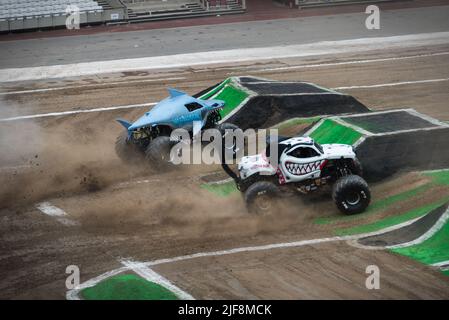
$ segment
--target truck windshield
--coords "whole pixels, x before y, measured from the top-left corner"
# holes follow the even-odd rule
[[[321,145],[315,142],[314,141],[314,145],[319,152],[323,154],[324,152],[324,151]]]

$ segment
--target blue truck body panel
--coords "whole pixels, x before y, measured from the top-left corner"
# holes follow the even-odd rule
[[[222,108],[225,104],[225,102],[221,100],[204,100],[195,98],[175,89],[170,88],[168,91],[170,95],[169,97],[161,101],[132,124],[123,119],[117,119],[118,122],[128,130],[129,134],[133,131],[143,127],[163,125],[168,126],[173,129],[184,128],[188,130],[192,130],[194,121],[201,121],[202,128],[206,122],[208,116],[211,111]],[[195,106],[189,110],[187,106],[191,106],[191,105]]]

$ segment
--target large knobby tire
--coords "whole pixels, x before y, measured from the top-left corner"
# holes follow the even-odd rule
[[[143,154],[135,144],[128,140],[128,132],[124,131],[117,137],[115,145],[115,150],[117,155],[124,163],[133,164],[141,162],[143,158]]]
[[[155,138],[150,142],[145,151],[145,155],[147,160],[150,164],[152,166],[158,169],[167,170],[173,168],[174,164],[170,160],[170,151],[174,143],[170,141],[170,137],[166,136],[160,136]]]
[[[230,159],[234,160],[236,159],[238,150],[236,145],[236,141],[235,137],[229,144],[229,138],[228,140],[228,144],[226,144],[226,136],[239,129],[239,127],[231,123],[222,123],[215,128],[221,132],[222,138],[222,159],[221,157],[223,164],[225,161],[225,159]]]
[[[332,197],[338,208],[342,212],[349,215],[356,214],[363,212],[368,206],[370,202],[371,198],[371,194],[367,183],[362,177],[355,175],[349,175],[341,178],[334,184],[333,189]]]
[[[280,196],[280,191],[278,187],[274,184],[270,182],[264,181],[258,181],[250,186],[245,193],[245,200],[247,208],[250,213],[261,215],[265,215],[270,214],[275,210],[276,206],[276,201]]]

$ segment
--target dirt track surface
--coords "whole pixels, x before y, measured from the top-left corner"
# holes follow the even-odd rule
[[[124,258],[147,261],[193,253],[333,236],[331,227],[313,224],[314,218],[340,215],[329,198],[295,203],[293,212],[288,210],[276,217],[256,217],[247,215],[240,196],[236,193],[229,198],[215,197],[200,187],[202,175],[220,170],[216,167],[198,167],[162,174],[149,171],[147,167],[126,167],[116,158],[113,148],[115,138],[122,128],[113,119],[120,117],[132,120],[143,113],[148,107],[0,122],[1,174],[0,199],[0,270],[3,276],[0,282],[0,298],[65,298],[65,268],[69,265],[79,265],[83,281],[121,266],[119,259]],[[343,241],[302,247],[216,257],[158,266],[154,269],[197,298],[449,298],[449,281],[437,272],[410,260],[381,251],[368,251],[351,247]],[[274,61],[234,66],[213,66],[148,74],[144,72],[106,75],[99,77],[1,85],[0,92],[66,87],[52,91],[2,95],[0,118],[46,113],[145,103],[159,100],[165,96],[165,87],[170,86],[195,93],[231,75],[249,75],[282,80],[300,80],[313,82],[332,88],[449,78],[449,54],[443,54],[410,59],[309,68],[275,69],[301,65],[441,53],[449,52],[449,47],[429,47],[403,51],[372,52],[364,54],[324,57],[319,59]],[[343,89],[377,111],[397,107],[409,107],[442,120],[449,121],[449,81],[368,88]],[[424,181],[414,175],[406,175],[373,186],[373,198],[390,193],[411,184],[419,186]],[[380,290],[373,292],[364,287],[366,266],[377,263],[383,269],[385,281]],[[67,212],[67,218],[75,225],[67,225],[35,208],[35,204],[45,200]],[[425,201],[436,195],[425,193],[419,201]],[[395,215],[394,210],[386,210],[381,216]],[[158,80],[182,76],[178,80]],[[418,203],[409,203],[411,208]]]

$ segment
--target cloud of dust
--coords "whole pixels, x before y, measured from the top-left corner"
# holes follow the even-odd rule
[[[114,149],[115,138],[117,134],[117,127],[111,126],[104,128],[83,123],[84,116],[80,115],[76,117],[66,117],[16,121],[0,122],[0,180],[4,183],[0,184],[0,208],[15,205],[25,204],[53,196],[60,196],[70,192],[93,191],[98,190],[112,183],[134,176],[144,168],[138,166],[127,167],[122,164],[115,154]],[[0,118],[9,117],[20,114],[20,106],[5,100],[0,100]]]
[[[271,215],[259,216],[248,213],[243,199],[240,193],[235,193],[228,197],[219,197],[200,187],[187,176],[180,177],[177,173],[156,175],[158,180],[147,185],[131,186],[125,189],[101,192],[91,200],[87,194],[82,200],[83,208],[77,215],[83,227],[92,232],[98,233],[132,235],[150,239],[167,238],[174,240],[210,239],[254,236],[275,231],[281,231],[304,226],[314,219],[315,208],[304,206],[301,202],[284,200],[276,204],[276,212]]]

